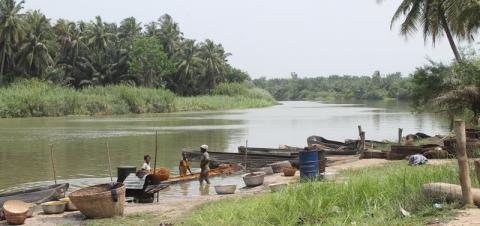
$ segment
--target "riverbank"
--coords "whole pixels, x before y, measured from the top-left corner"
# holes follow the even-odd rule
[[[27,221],[27,225],[53,225],[57,224],[68,225],[168,225],[172,223],[178,225],[294,225],[301,221],[306,225],[316,224],[335,225],[383,225],[390,223],[397,225],[455,225],[471,218],[478,219],[470,213],[476,209],[464,211],[459,210],[456,203],[448,204],[444,203],[442,209],[437,209],[432,206],[433,201],[425,198],[419,191],[421,184],[433,181],[455,182],[457,176],[454,166],[456,160],[432,160],[428,166],[414,167],[407,166],[405,161],[388,161],[384,159],[364,159],[333,166],[327,168],[327,172],[335,172],[340,173],[334,181],[298,184],[298,171],[296,177],[285,177],[280,174],[265,177],[265,185],[251,189],[242,188],[234,195],[221,196],[217,195],[198,196],[194,197],[166,198],[161,199],[159,203],[147,204],[128,204],[125,210],[126,216],[109,219],[93,220],[84,220],[78,212],[66,213],[62,215],[39,215]],[[292,184],[287,188],[279,193],[269,193],[268,184],[279,182]],[[411,217],[403,217],[400,213],[400,207],[405,209],[411,213]],[[457,213],[462,213],[456,218]]]
[[[249,89],[240,84],[230,84],[220,85],[211,93],[215,94],[210,96],[184,97],[177,96],[169,90],[161,89],[140,88],[127,85],[97,86],[78,90],[37,80],[23,80],[15,83],[8,87],[0,89],[0,118],[33,117],[49,117],[73,115],[107,115],[151,113],[160,113],[186,111],[219,110],[267,107],[277,103],[270,94],[257,88]],[[228,90],[237,88],[235,92]]]

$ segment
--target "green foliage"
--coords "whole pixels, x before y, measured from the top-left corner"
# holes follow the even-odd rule
[[[383,166],[368,168],[355,171],[346,171],[341,174],[341,180],[336,182],[313,182],[291,185],[286,189],[278,193],[263,194],[258,196],[231,199],[207,204],[201,207],[181,220],[190,225],[296,225],[300,224],[309,225],[424,225],[435,219],[445,220],[452,216],[452,209],[457,205],[445,203],[443,209],[435,209],[431,206],[435,201],[426,197],[421,191],[421,185],[425,183],[436,182],[458,183],[458,173],[453,164],[412,167],[408,166],[404,163],[394,163]],[[413,215],[408,218],[402,217],[399,210],[401,206]],[[472,166],[471,170],[472,182],[475,174]]]
[[[132,75],[137,76],[144,87],[158,87],[161,83],[161,76],[170,73],[174,70],[174,65],[169,60],[165,52],[163,52],[162,47],[158,41],[154,38],[150,37],[144,37],[142,38],[137,38],[133,43],[133,47],[131,52],[129,55],[128,66],[129,64],[129,71]]]
[[[243,96],[248,98],[257,99],[262,99],[269,100],[273,102],[274,100],[270,93],[269,93],[265,90],[257,88],[252,87],[248,87],[245,85],[237,83],[224,83],[219,85],[213,90],[212,94],[215,95],[236,96]]]
[[[243,95],[239,94],[211,96],[187,97],[178,97],[172,92],[168,90],[160,88],[156,89],[136,87],[124,84],[107,86],[103,87],[97,86],[93,86],[78,90],[68,87],[57,85],[36,79],[18,81],[5,88],[0,88],[0,118],[11,117],[30,117],[53,116],[76,115],[104,115],[134,113],[158,113],[178,111],[215,110],[272,106],[275,102],[272,97],[267,93],[258,89],[249,90]]]
[[[364,76],[340,76],[334,75],[327,77],[299,78],[296,75],[289,79],[268,79],[262,78],[254,80],[254,84],[258,87],[268,90],[277,100],[291,100],[314,99],[354,98],[359,99],[381,100],[386,98],[403,99],[408,99],[410,96],[410,85],[409,78],[402,77],[400,73],[389,74],[382,77],[378,71],[372,77]]]

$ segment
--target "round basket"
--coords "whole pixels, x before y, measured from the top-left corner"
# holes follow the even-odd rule
[[[27,213],[29,209],[29,204],[23,201],[17,200],[10,200],[5,202],[3,206],[3,210],[5,214],[5,218],[6,218],[8,224],[15,225],[19,225],[24,224],[25,221],[27,217]]]
[[[283,168],[286,167],[291,167],[291,163],[288,161],[280,161],[282,162],[277,162],[269,164],[267,164],[267,166],[271,166],[273,170],[274,173],[279,173],[283,172]]]
[[[296,171],[297,171],[296,168],[292,167],[284,167],[283,170],[284,176],[290,177],[295,175]]]
[[[162,168],[164,167],[160,168],[153,174],[152,175],[152,179],[153,181],[158,183],[159,182],[168,180],[170,176],[170,171],[166,168]]]
[[[78,209],[83,214],[88,218],[108,218],[116,216],[122,216],[124,211],[125,195],[125,186],[120,183],[116,183],[113,188],[111,184],[103,184],[87,187],[73,192],[68,196],[72,202]],[[117,195],[117,199],[115,202],[113,195],[115,192]]]

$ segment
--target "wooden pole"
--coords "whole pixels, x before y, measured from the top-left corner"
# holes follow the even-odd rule
[[[109,173],[111,181],[112,182],[113,182],[113,178],[112,174],[111,163],[110,152],[109,147],[108,140],[107,138],[106,143],[107,154],[108,160],[109,169]]]
[[[359,136],[361,139],[362,130],[362,126],[360,125],[358,125],[358,130]]]
[[[476,174],[477,180],[479,183],[480,185],[480,160],[475,160],[474,162]]]
[[[366,148],[365,139],[365,131],[362,131],[360,135],[361,141],[361,149],[362,153]]]
[[[398,130],[398,144],[401,145],[402,140],[402,136],[403,130],[404,129],[400,128]]]
[[[55,184],[57,184],[56,176],[56,172],[54,160],[53,153],[53,144],[51,144],[50,147],[50,155],[53,172],[53,175]]]
[[[457,153],[457,157],[459,168],[459,173],[460,181],[462,189],[463,202],[468,205],[473,204],[473,195],[471,189],[471,182],[469,174],[468,157],[466,153],[466,141],[465,122],[462,120],[455,120],[455,129],[457,148],[456,146]]]
[[[155,131],[155,150],[154,163],[154,167],[153,174],[157,173],[156,172],[157,155],[158,153],[158,131]]]
[[[248,149],[248,140],[246,140],[245,152],[244,163],[245,167],[245,171],[247,171],[247,163]]]

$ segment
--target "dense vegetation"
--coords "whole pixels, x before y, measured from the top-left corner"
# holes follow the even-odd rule
[[[171,91],[161,88],[145,88],[122,84],[118,85],[97,86],[87,87],[79,90],[69,87],[53,84],[35,79],[14,82],[9,87],[0,89],[0,117],[25,117],[48,116],[81,115],[102,115],[136,113],[159,113],[177,111],[210,110],[215,110],[241,108],[262,107],[273,105],[275,101],[269,94],[253,88],[249,89],[244,88],[234,95],[223,92],[231,87],[245,87],[239,84],[222,84],[213,90],[217,95],[208,96],[186,97],[177,96]]]
[[[337,182],[315,182],[295,184],[278,193],[263,194],[259,196],[230,199],[205,205],[187,216],[187,224],[192,225],[425,225],[437,220],[443,221],[452,215],[451,211],[455,204],[444,204],[443,209],[435,209],[432,205],[436,201],[425,196],[421,191],[421,184],[435,182],[458,183],[458,171],[452,164],[411,167],[404,163],[393,163],[387,165],[352,171],[346,171],[341,174]],[[411,213],[411,217],[402,217],[399,208],[403,208]],[[473,186],[478,187],[474,179],[474,167],[471,167],[471,173]]]
[[[89,22],[81,21],[76,22],[60,19],[53,23],[38,10],[21,13],[24,1],[0,0],[0,87],[21,79],[36,78],[79,89],[96,85],[104,86],[116,84],[128,84],[150,88],[166,88],[179,95],[185,96],[209,94],[218,84],[228,82],[242,82],[250,78],[248,74],[230,66],[227,59],[230,55],[222,46],[208,39],[200,42],[184,37],[177,23],[168,15],[163,15],[156,21],[150,22],[144,26],[132,17],[125,19],[119,24],[104,22],[100,16]]]
[[[400,73],[390,74],[383,76],[377,71],[371,76],[343,76],[333,75],[328,77],[298,78],[297,74],[293,73],[290,79],[270,79],[262,78],[254,80],[254,84],[259,87],[268,90],[277,100],[288,100],[341,98],[370,99],[376,100],[385,98],[408,99],[410,96],[410,79],[402,77]]]

